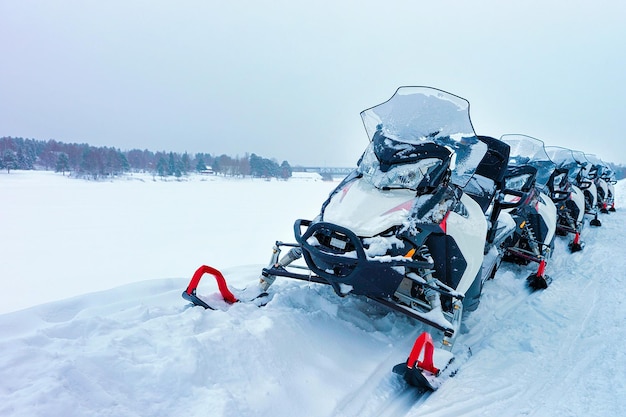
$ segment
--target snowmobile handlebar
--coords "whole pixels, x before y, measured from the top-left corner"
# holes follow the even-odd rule
[[[502,192],[503,196],[506,195],[512,195],[516,197],[520,197],[516,201],[506,202],[501,199],[499,201],[500,208],[504,209],[513,208],[520,206],[526,199],[528,193],[521,191],[510,189],[504,189]]]
[[[368,256],[360,238],[350,230],[336,224],[325,222],[314,222],[309,220],[297,219],[294,225],[295,238],[302,248],[302,253],[310,270],[328,282],[338,294],[342,293],[341,286],[345,284],[354,287],[355,293],[362,293],[371,296],[388,296],[393,293],[399,284],[392,279],[381,280],[373,284],[368,280],[362,280],[362,276],[368,276],[372,274],[389,274],[395,266],[403,266],[416,269],[421,268],[434,268],[433,262],[415,260],[409,257],[399,256],[391,258],[385,256],[383,260]]]

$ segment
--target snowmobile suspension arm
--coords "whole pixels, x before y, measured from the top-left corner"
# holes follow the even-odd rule
[[[415,319],[424,323],[430,326],[439,330],[443,331],[446,337],[453,337],[456,330],[452,327],[446,326],[438,322],[433,321],[418,311],[411,308],[407,306],[402,305],[386,299],[375,297],[367,297],[393,310],[397,311]]]

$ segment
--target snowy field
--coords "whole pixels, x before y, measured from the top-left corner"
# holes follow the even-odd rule
[[[165,182],[137,176],[110,182],[73,181],[53,172],[14,172],[0,175],[0,416],[269,416],[273,417],[314,416],[626,416],[626,354],[624,350],[626,309],[622,296],[626,287],[626,246],[622,243],[626,224],[626,181],[616,185],[617,212],[602,216],[603,227],[583,230],[584,251],[569,255],[566,238],[559,238],[546,272],[555,280],[546,291],[529,294],[522,280],[534,267],[502,266],[495,280],[487,282],[479,309],[468,316],[454,352],[465,359],[459,372],[435,393],[420,393],[390,372],[395,364],[405,361],[414,340],[423,329],[422,325],[357,297],[337,298],[328,287],[280,279],[271,288],[270,301],[263,308],[241,303],[214,312],[191,306],[179,296],[197,267],[205,263],[222,270],[233,289],[255,281],[269,259],[274,240],[292,241],[294,219],[313,217],[335,184],[301,179],[286,181],[236,180],[208,177]],[[214,298],[215,285],[207,275],[197,292]]]

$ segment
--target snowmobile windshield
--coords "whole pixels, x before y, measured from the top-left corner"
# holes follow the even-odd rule
[[[549,157],[544,147],[544,143],[540,140],[529,136],[516,134],[508,134],[503,136],[499,139],[508,144],[510,148],[509,166],[518,166],[529,165],[537,169],[536,184],[541,188],[545,188],[556,166],[554,162]]]
[[[550,159],[555,163],[558,168],[563,168],[568,170],[568,177],[571,183],[575,182],[578,177],[579,172],[584,168],[584,164],[579,163],[575,158],[572,150],[565,148],[553,146],[544,147]]]
[[[591,174],[590,173],[592,166],[590,162],[586,159],[585,155],[582,151],[578,151],[572,150],[572,155],[577,162],[582,167],[576,180],[574,181],[581,181],[589,178]]]
[[[413,165],[423,171],[428,166],[426,174],[435,169],[435,161],[427,161],[434,158],[444,165],[451,164],[449,155],[445,156],[442,149],[448,149],[455,161],[451,175],[451,182],[460,186],[465,186],[475,171],[487,150],[487,145],[477,139],[469,115],[469,101],[441,90],[425,87],[400,87],[388,101],[361,112],[361,117],[371,143],[360,164],[369,163],[370,167],[364,166],[361,172],[366,172],[373,168],[374,161],[366,158],[370,152],[369,157],[386,155],[386,160],[379,160],[379,168],[388,172],[399,168],[404,173],[403,163]]]
[[[594,168],[596,168],[598,177],[602,177],[606,168],[606,164],[600,159],[595,155],[591,154],[584,154],[585,158],[591,163]]]

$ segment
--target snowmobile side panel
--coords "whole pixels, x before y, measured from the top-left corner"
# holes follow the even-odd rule
[[[578,215],[576,218],[577,223],[582,223],[583,221],[585,209],[584,195],[582,191],[576,186],[572,185],[571,199],[576,205],[578,209]]]
[[[540,193],[539,200],[538,211],[542,220],[540,228],[546,228],[541,231],[541,236],[544,236],[543,244],[550,246],[550,245],[554,238],[556,230],[557,218],[557,210],[555,205],[549,197],[545,193]]]
[[[461,203],[465,206],[466,214],[462,215],[451,211],[447,219],[447,234],[453,238],[462,253],[467,265],[459,283],[455,288],[457,291],[464,294],[472,285],[474,280],[481,268],[484,250],[484,244],[487,233],[487,222],[483,212],[479,204],[468,195],[463,194],[461,198]]]

